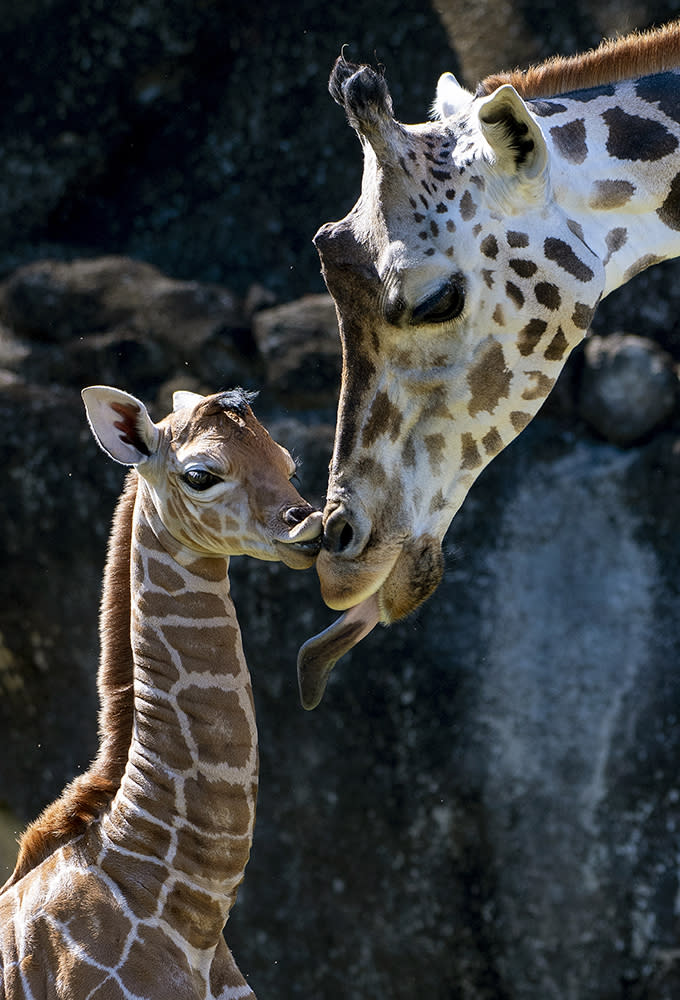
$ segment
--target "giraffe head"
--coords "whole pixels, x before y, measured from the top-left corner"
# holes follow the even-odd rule
[[[330,93],[343,107],[363,146],[364,167],[361,197],[345,219],[322,226],[315,238],[327,286],[336,303],[343,354],[342,384],[324,520],[324,544],[317,563],[324,598],[331,608],[350,609],[373,595],[384,623],[408,614],[435,589],[442,575],[441,540],[472,484],[486,464],[522,430],[539,409],[573,347],[583,337],[604,286],[604,267],[552,195],[550,151],[539,118],[552,112],[546,102],[525,102],[509,84],[477,97],[461,88],[449,73],[439,80],[435,121],[407,127],[394,119],[385,79],[369,67],[352,65],[340,58],[331,73]]]
[[[82,391],[90,426],[98,443],[115,461],[134,466],[163,525],[174,539],[197,554],[211,556],[249,555],[262,560],[280,561],[297,570],[313,565],[320,543],[322,515],[302,498],[291,481],[297,466],[287,450],[276,443],[255,417],[250,406],[251,395],[238,389],[205,397],[191,392],[175,392],[173,412],[156,424],[152,421],[143,403],[123,390],[95,385]]]

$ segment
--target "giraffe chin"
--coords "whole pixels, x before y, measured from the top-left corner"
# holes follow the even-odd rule
[[[389,624],[411,613],[431,595],[441,581],[444,563],[440,543],[431,536],[422,536],[403,546],[387,575],[374,592],[348,609],[336,622],[319,634],[309,639],[300,649],[297,662],[298,682],[302,707],[308,710],[314,709],[323,698],[330,673],[338,660],[360,642],[378,623]]]
[[[387,578],[380,588],[379,593],[380,620],[385,624],[390,624],[407,616],[428,599],[436,589],[441,581],[444,569],[444,560],[440,542],[431,535],[423,535],[406,543]]]

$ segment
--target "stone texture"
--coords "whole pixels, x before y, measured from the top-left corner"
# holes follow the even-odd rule
[[[293,406],[322,406],[336,398],[340,382],[341,354],[335,307],[331,296],[326,295],[308,295],[297,301],[258,312],[253,319],[253,331],[258,348],[264,360],[267,382],[282,400]]]
[[[40,260],[16,270],[0,286],[0,319],[6,324],[0,334],[0,363],[33,381],[80,387],[86,384],[137,384],[145,394],[180,367],[186,376],[215,385],[231,386],[254,380],[256,347],[242,301],[224,287],[171,279],[149,264],[118,256],[70,261]]]
[[[433,63],[447,69],[453,57],[434,9],[412,1],[406,8],[400,0],[374,0],[368,5],[332,5],[306,0],[294,6],[281,0],[262,6],[238,0],[227,3],[196,3],[191,0],[122,0],[114,5],[93,4],[88,0],[32,0],[7,13],[0,24],[0,47],[4,55],[5,98],[0,133],[5,165],[0,184],[0,273],[40,257],[120,253],[149,261],[173,277],[227,285],[242,294],[257,280],[287,299],[323,288],[312,237],[319,225],[353,199],[361,176],[358,143],[325,89],[330,69],[344,44],[356,59],[378,58],[387,64],[405,118],[420,120],[434,93]]]
[[[680,395],[680,385],[677,366],[670,355],[650,340],[629,334],[614,334],[606,337],[594,336],[586,341],[584,352],[585,363],[581,377],[578,407],[580,415],[607,440],[620,445],[630,445],[664,424],[674,412]]]

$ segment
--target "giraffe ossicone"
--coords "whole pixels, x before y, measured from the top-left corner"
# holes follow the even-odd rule
[[[251,685],[229,587],[229,556],[244,554],[302,569],[312,567],[321,541],[322,513],[306,503],[291,482],[296,463],[253,416],[250,394],[237,390],[206,396],[176,392],[173,412],[156,424],[138,398],[112,387],[92,386],[82,393],[93,436],[113,460],[133,467],[116,510],[106,565],[101,614],[100,703],[100,749],[90,769],[72,782],[23,835],[15,871],[0,892],[0,997],[16,1000],[96,998],[103,1000],[246,1000],[254,997],[221,934],[244,875],[252,841],[258,781],[257,733]]]
[[[599,301],[644,268],[680,254],[680,21],[659,30],[610,42],[582,56],[552,60],[531,70],[490,77],[469,93],[448,73],[439,78],[433,121],[406,126],[394,118],[387,83],[379,71],[337,59],[328,86],[361,140],[364,162],[361,196],[346,218],[321,226],[315,238],[326,284],[336,303],[343,354],[343,373],[324,519],[324,542],[317,564],[323,597],[330,608],[374,615],[387,624],[411,612],[435,590],[442,576],[441,541],[479,473],[527,426],[553,387],[572,349],[584,338]],[[301,652],[300,669],[303,675],[309,660],[318,676],[325,672],[313,639]]]

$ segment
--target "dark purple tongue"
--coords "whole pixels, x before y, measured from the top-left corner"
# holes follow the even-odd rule
[[[345,612],[338,620],[319,634],[309,639],[300,649],[297,662],[298,678],[301,702],[304,709],[313,710],[323,698],[329,675],[336,662],[370,632],[380,620],[380,614],[377,593],[359,604]]]

